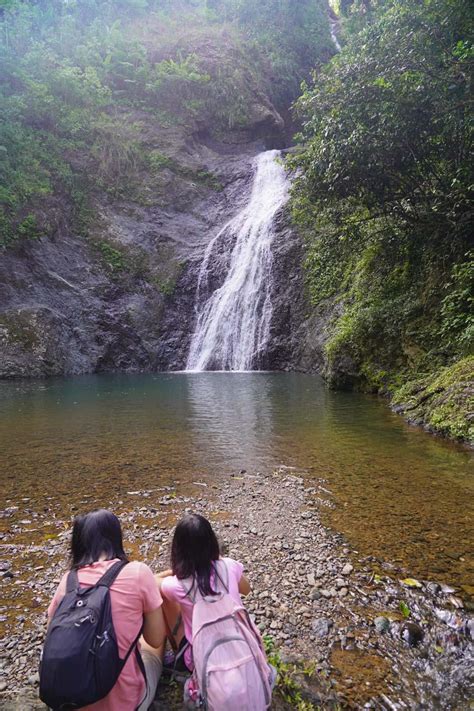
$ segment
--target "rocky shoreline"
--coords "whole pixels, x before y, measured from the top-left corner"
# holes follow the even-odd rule
[[[322,525],[319,512],[334,503],[326,482],[283,467],[271,474],[241,472],[220,481],[218,485],[208,478],[188,486],[185,495],[168,487],[127,493],[122,518],[128,550],[157,570],[167,565],[172,526],[185,511],[198,511],[209,517],[218,533],[224,552],[243,562],[253,587],[246,603],[263,633],[271,639],[283,675],[276,695],[274,708],[373,709],[468,709],[474,686],[472,674],[474,621],[454,589],[429,581],[417,581],[389,563],[358,556],[339,535]],[[2,616],[6,626],[0,673],[0,708],[30,710],[44,708],[36,699],[37,665],[44,632],[44,614],[47,603],[64,568],[69,534],[69,521],[55,520],[56,532],[41,550],[31,544],[16,545],[8,521],[12,515],[7,508],[3,513],[6,525],[0,574],[4,597],[18,600],[13,613]],[[180,708],[174,700],[177,692],[161,688],[155,709]],[[37,511],[36,521],[46,516]]]

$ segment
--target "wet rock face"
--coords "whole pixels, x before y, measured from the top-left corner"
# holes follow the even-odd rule
[[[195,302],[199,270],[207,244],[247,200],[254,170],[253,157],[268,147],[261,140],[239,143],[248,132],[220,143],[202,131],[185,137],[171,128],[167,147],[181,167],[179,171],[163,170],[161,193],[140,202],[97,195],[95,207],[96,217],[89,237],[63,232],[18,245],[0,255],[0,377],[12,378],[113,371],[133,372],[184,369],[196,318]],[[303,246],[286,205],[277,216],[273,247],[272,320],[267,351],[254,366],[259,369],[322,372],[325,366],[324,349],[329,324],[336,308],[332,303],[309,318],[304,283]],[[229,266],[229,256],[233,246],[223,241],[221,251],[216,250],[204,291],[209,294],[222,284]],[[267,116],[267,122],[277,131],[279,122]],[[161,130],[160,141],[166,142]]]
[[[3,253],[0,260],[0,378],[44,376],[118,370],[126,371],[173,370],[185,367],[190,337],[194,327],[194,302],[199,266],[206,245],[222,224],[234,214],[246,193],[246,186],[252,175],[251,157],[265,148],[260,142],[238,147],[238,153],[226,146],[197,144],[181,145],[180,152],[185,153],[189,172],[183,179],[170,179],[171,188],[159,204],[143,205],[99,199],[96,207],[99,219],[91,238],[68,234],[21,244]],[[210,175],[218,186],[195,185],[193,177],[200,169]],[[110,249],[118,262],[109,265]]]
[[[96,205],[98,219],[89,238],[68,233],[21,244],[3,253],[0,262],[0,378],[33,377],[107,371],[181,370],[185,367],[196,316],[195,303],[199,268],[208,242],[241,207],[247,197],[254,170],[252,158],[266,147],[258,141],[242,145],[220,144],[201,135],[200,141],[186,139],[177,152],[186,156],[189,175],[179,180],[171,175],[166,195],[150,205],[99,198]],[[306,315],[302,245],[286,206],[277,217],[274,246],[273,315],[267,352],[255,367],[273,370],[318,370],[324,340],[312,339]],[[223,250],[215,255],[206,288],[210,293],[221,285],[227,272],[232,245],[223,243]],[[218,186],[196,186],[192,176],[204,169]]]

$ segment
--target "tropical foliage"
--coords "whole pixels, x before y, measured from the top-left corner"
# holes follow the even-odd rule
[[[222,132],[245,124],[256,81],[274,97],[288,103],[295,97],[300,78],[306,75],[319,58],[328,55],[330,39],[322,2],[301,2],[295,10],[289,0],[262,3],[259,24],[255,25],[254,3],[241,0],[230,3],[214,3],[203,0],[35,0],[0,0],[0,244],[7,245],[21,238],[53,234],[59,229],[57,199],[79,226],[83,220],[88,198],[96,189],[106,190],[113,195],[131,194],[134,177],[149,166],[143,140],[143,123],[151,117],[157,125],[169,126],[178,125],[191,132],[197,123],[212,132]]]
[[[471,351],[474,345],[472,315],[474,266],[469,248],[472,243],[473,189],[472,134],[473,7],[466,0],[427,0],[422,3],[400,0],[366,5],[364,14],[359,3],[347,7],[343,51],[315,75],[313,82],[305,87],[297,107],[304,124],[300,138],[303,148],[292,162],[299,172],[294,191],[294,215],[306,232],[308,285],[314,304],[337,295],[344,301],[343,313],[333,325],[333,336],[328,345],[328,358],[334,363],[342,352],[351,354],[364,384],[377,388],[395,384],[397,375],[409,368],[424,371]]]

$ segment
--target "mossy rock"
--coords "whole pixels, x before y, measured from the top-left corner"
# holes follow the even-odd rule
[[[423,423],[430,429],[443,435],[474,445],[474,356],[468,356],[445,368],[432,374],[412,380],[401,387],[394,393],[392,401],[395,410],[403,414],[412,421]]]

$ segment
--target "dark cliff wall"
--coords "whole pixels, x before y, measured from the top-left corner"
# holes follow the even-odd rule
[[[96,212],[99,216],[88,239],[71,231],[23,243],[3,253],[0,263],[0,377],[36,377],[110,370],[163,370],[184,368],[194,321],[194,300],[198,270],[206,245],[216,232],[238,209],[247,193],[252,174],[252,157],[265,147],[263,139],[249,140],[250,132],[224,144],[194,136],[177,136],[175,132],[169,137],[161,135],[161,141],[173,147],[173,157],[180,170],[169,168],[166,187],[156,196],[150,195],[147,204],[101,196],[96,198]],[[285,368],[293,366],[291,338],[296,322],[301,317],[299,241],[283,215],[275,252],[276,277],[274,333],[268,367]],[[268,123],[271,130],[279,127],[278,115],[269,114]]]

